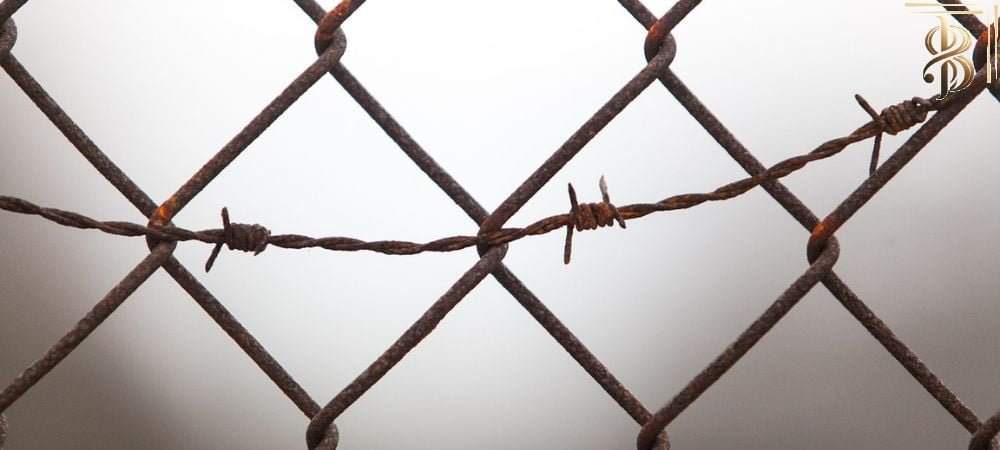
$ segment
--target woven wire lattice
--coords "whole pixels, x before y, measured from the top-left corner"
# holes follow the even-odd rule
[[[306,433],[308,448],[336,448],[340,433],[334,421],[400,361],[483,279],[492,276],[518,301],[640,427],[637,448],[669,448],[667,426],[729,370],[817,284],[822,284],[972,436],[969,448],[987,448],[1000,428],[1000,418],[979,419],[833,271],[840,250],[834,234],[980,93],[988,89],[982,69],[971,87],[945,99],[911,99],[877,112],[861,98],[857,99],[873,119],[847,136],[827,141],[810,152],[765,168],[669,68],[677,48],[670,32],[701,2],[681,0],[659,19],[638,1],[618,1],[649,32],[645,48],[648,65],[618,91],[496,209],[488,212],[399,125],[339,60],[348,46],[340,27],[364,2],[345,0],[328,13],[311,0],[296,0],[296,4],[318,24],[316,39],[318,59],[166,201],[157,204],[97,147],[13,56],[17,30],[11,17],[27,0],[0,2],[4,26],[0,46],[3,68],[92,165],[150,221],[146,224],[98,221],[74,212],[42,207],[16,197],[0,197],[0,207],[13,212],[38,215],[61,224],[130,236],[146,235],[151,252],[78,323],[33,365],[0,392],[0,411],[4,411],[65,358],[155,272],[162,268],[207,312],[311,422]],[[565,261],[571,258],[573,233],[608,225],[626,227],[626,222],[657,212],[697,206],[704,202],[731,199],[759,185],[812,234],[808,243],[809,267],[781,296],[703,371],[661,408],[651,409],[641,403],[575,335],[502,263],[509,243],[533,235],[566,229]],[[296,100],[329,72],[401,149],[481,228],[476,236],[456,236],[423,243],[272,234],[262,226],[231,223],[225,211],[223,229],[193,231],[175,227],[170,221]],[[459,278],[400,338],[351,383],[325,404],[315,401],[256,339],[172,254],[177,241],[196,240],[216,245],[205,269],[209,268],[222,247],[260,253],[269,245],[291,248],[319,247],[331,250],[368,250],[398,255],[478,247],[481,259]],[[550,216],[522,228],[505,228],[506,222],[643,90],[658,80],[749,176],[711,192],[676,195],[651,203],[615,205],[602,180],[602,202],[581,203],[570,186],[571,207],[568,213]],[[881,164],[874,157],[871,177],[822,220],[777,180],[816,160],[833,156],[851,144],[919,125],[918,131]],[[955,16],[977,37],[986,27],[972,16]],[[7,421],[0,421],[0,443],[7,430]]]

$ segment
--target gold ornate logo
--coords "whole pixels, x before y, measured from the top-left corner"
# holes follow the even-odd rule
[[[950,94],[962,90],[970,85],[976,72],[976,68],[985,65],[988,84],[1000,75],[997,65],[998,29],[1000,25],[1000,2],[993,5],[991,23],[977,44],[974,57],[975,66],[966,54],[972,46],[974,39],[970,32],[961,26],[948,24],[948,17],[954,15],[969,15],[984,14],[981,9],[915,11],[918,13],[935,14],[939,24],[927,33],[924,40],[925,47],[932,56],[923,69],[923,79],[928,83],[938,82],[940,87],[940,98],[944,98]],[[905,7],[941,8],[945,6],[940,3],[906,3]],[[966,3],[966,7],[975,5]]]
[[[964,55],[970,48],[972,44],[972,34],[958,25],[948,25],[946,15],[937,15],[940,25],[931,29],[925,37],[925,47],[933,57],[924,67],[923,77],[926,82],[931,83],[935,82],[935,76],[929,71],[936,66],[939,68],[940,97],[944,98],[950,93],[964,89],[971,84],[974,73],[972,61]]]

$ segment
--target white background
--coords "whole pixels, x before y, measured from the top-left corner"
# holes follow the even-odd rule
[[[371,0],[348,20],[345,64],[446,170],[491,211],[643,65],[643,28],[613,0],[515,2]],[[106,153],[157,202],[167,198],[313,59],[313,24],[291,1],[35,1],[18,11],[15,55]],[[562,232],[512,243],[506,263],[650,410],[659,408],[726,347],[806,268],[804,230],[759,188],[735,200],[630,221],[628,230],[602,229],[577,235],[572,265],[562,265]],[[11,423],[8,449],[303,449],[306,418],[162,270],[141,288],[72,355],[5,412]],[[843,251],[835,270],[983,420],[1000,407],[998,255],[997,100],[979,97],[838,234]],[[936,91],[919,77],[928,56],[921,42],[934,17],[912,14],[899,2],[741,2],[709,0],[673,31],[679,48],[672,68],[751,151],[768,165],[849,133],[868,119],[851,96],[859,92],[878,108]],[[338,419],[342,449],[633,448],[638,427],[495,281],[488,278],[388,375]],[[676,449],[797,448],[964,449],[968,435],[821,286],[812,292],[736,366],[668,428]],[[307,93],[175,219],[189,229],[219,228],[219,209],[228,206],[234,221],[265,224],[275,233],[423,241],[476,232],[477,227],[405,157],[330,76]],[[175,253],[322,405],[359,374],[477,259],[475,251],[407,256],[271,248],[259,256],[224,251],[211,274],[200,273],[211,246],[184,242]],[[0,383],[6,384],[35,360],[148,253],[144,240],[65,228],[35,217],[1,213],[0,218]],[[565,183],[573,182],[583,201],[598,201],[597,179],[606,175],[616,204],[651,202],[679,193],[708,191],[746,175],[658,83],[650,87],[508,223],[516,227],[568,210]],[[0,83],[0,193],[106,220],[146,221],[72,147],[6,76]],[[866,177],[869,140],[788,178],[785,183],[822,217]],[[903,143],[908,133],[885,139],[886,154]],[[648,6],[659,15],[673,2],[649,0]]]

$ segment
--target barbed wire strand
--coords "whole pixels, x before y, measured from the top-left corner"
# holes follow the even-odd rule
[[[158,240],[189,241],[193,240],[216,245],[209,262],[213,262],[222,244],[227,244],[230,248],[258,253],[268,244],[287,249],[320,248],[336,251],[359,251],[364,250],[393,255],[410,255],[425,252],[444,252],[455,251],[478,245],[501,245],[529,236],[541,235],[576,223],[574,213],[554,215],[539,220],[523,228],[506,228],[477,236],[457,235],[423,243],[395,240],[364,241],[359,239],[335,236],[318,238],[295,234],[271,235],[261,228],[255,228],[256,239],[248,240],[250,231],[241,224],[215,229],[193,231],[173,226],[148,226],[122,221],[99,221],[75,212],[52,208],[45,208],[16,197],[0,196],[0,209],[18,213],[36,215],[65,226],[83,229],[96,229],[109,234],[134,237],[147,236]],[[814,162],[835,156],[850,145],[876,135],[881,135],[879,123],[874,120],[857,129],[850,135],[828,141],[808,153],[786,159],[757,174],[722,186],[710,192],[674,195],[654,203],[632,204],[616,208],[623,220],[633,220],[654,213],[690,208],[708,202],[732,199],[766,182],[786,177]],[[924,112],[933,110],[929,100],[914,99],[886,109],[893,114],[899,114],[895,108],[921,104]],[[925,115],[906,123],[911,126],[924,120]],[[900,131],[904,125],[893,119],[896,132]],[[229,224],[228,213],[223,212],[223,222]],[[870,106],[858,95],[859,100],[870,111]],[[239,232],[227,235],[226,230],[231,228]]]

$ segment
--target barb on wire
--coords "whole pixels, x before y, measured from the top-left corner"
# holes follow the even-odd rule
[[[228,209],[224,207],[221,213],[223,225],[222,241],[217,243],[213,249],[205,265],[205,271],[209,272],[213,265],[222,247],[223,243],[231,250],[238,250],[246,252],[253,252],[255,256],[259,254],[267,248],[271,234],[270,230],[258,224],[235,224],[231,223],[229,218]]]
[[[867,179],[831,213],[813,229],[807,244],[807,257],[809,261],[814,261],[829,238],[885,185],[953,119],[986,87],[986,70],[981,70],[973,79],[969,87],[951,95],[947,99],[938,101],[936,105],[925,107],[942,109],[910,138],[892,157]]]
[[[930,100],[918,97],[903,102],[883,109],[882,113],[877,113],[860,94],[856,94],[855,99],[870,116],[879,129],[875,137],[874,145],[869,170],[869,175],[873,175],[878,166],[880,152],[883,134],[887,133],[894,135],[926,120],[927,114],[934,105]]]
[[[564,264],[570,264],[574,228],[578,231],[593,230],[599,227],[612,226],[616,221],[624,229],[626,225],[624,218],[616,207],[611,203],[605,178],[601,176],[599,184],[603,201],[599,203],[592,203],[578,204],[576,193],[571,183],[567,186],[571,205],[571,211],[568,216],[566,227],[566,237],[564,251]]]

